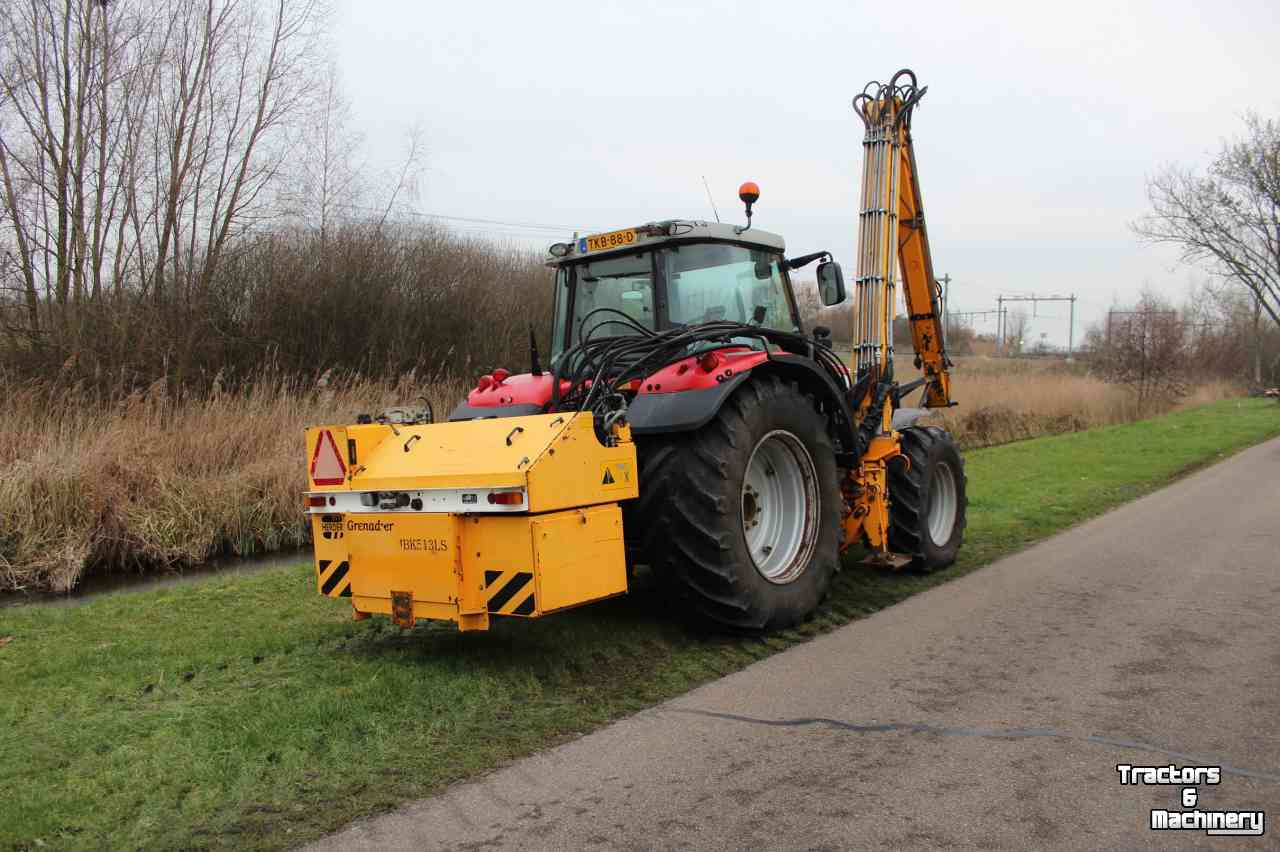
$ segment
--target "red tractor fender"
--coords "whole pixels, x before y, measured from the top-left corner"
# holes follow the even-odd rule
[[[838,387],[827,371],[811,359],[798,355],[764,352],[746,347],[725,347],[693,355],[673,363],[631,385],[636,394],[628,408],[627,419],[634,435],[641,436],[697,430],[712,419],[735,390],[757,372],[769,372],[800,386],[833,421],[833,435],[844,448],[857,446],[848,389]],[[504,370],[482,376],[465,401],[450,414],[449,421],[534,414],[544,411],[553,394],[551,373],[510,375]],[[561,379],[561,392],[568,390],[569,382]]]
[[[798,385],[803,392],[811,396],[832,423],[833,436],[841,447],[851,449],[856,446],[855,422],[847,389],[839,388],[823,368],[811,359],[796,354],[752,352],[753,358],[732,362],[732,375],[719,374],[719,379],[710,384],[678,391],[668,391],[669,384],[653,380],[655,391],[639,393],[629,406],[627,418],[635,435],[639,436],[697,430],[711,420],[738,387],[756,374],[771,374]]]

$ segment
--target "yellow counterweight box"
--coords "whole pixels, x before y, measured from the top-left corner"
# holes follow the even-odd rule
[[[417,619],[447,619],[457,622],[461,630],[488,629],[490,614],[535,617],[626,592],[627,583],[621,512],[616,503],[535,515],[367,514],[355,516],[317,515],[313,518],[318,590],[331,597],[349,597],[357,614],[390,614],[399,625],[410,628]],[[327,525],[332,537],[322,537]]]
[[[307,504],[311,517],[318,591],[329,597],[350,597],[357,618],[382,613],[407,628],[419,619],[448,619],[464,630],[487,630],[491,615],[535,617],[626,592],[627,576],[620,501],[637,496],[635,449],[624,426],[602,443],[589,415],[536,415],[496,420],[391,428],[383,426],[319,427],[307,431],[307,445],[312,464]]]

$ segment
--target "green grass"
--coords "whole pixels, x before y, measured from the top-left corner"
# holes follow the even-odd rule
[[[848,564],[820,616],[802,628],[762,639],[704,637],[673,623],[650,591],[533,622],[500,619],[489,633],[460,635],[449,625],[425,625],[405,634],[380,619],[352,623],[347,604],[317,597],[309,564],[146,592],[114,594],[74,608],[30,606],[0,612],[0,677],[0,846],[277,848],[296,844],[618,718],[964,573],[1163,484],[1187,471],[1280,432],[1280,406],[1260,401],[1229,401],[1140,423],[998,446],[969,454],[969,528],[961,562],[932,577],[887,574]]]

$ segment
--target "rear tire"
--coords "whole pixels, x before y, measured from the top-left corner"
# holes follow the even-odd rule
[[[951,435],[939,426],[905,428],[900,432],[902,455],[890,460],[888,475],[890,507],[889,550],[913,557],[911,568],[923,573],[930,573],[954,563],[961,545],[966,521],[967,495],[963,459]]]
[[[775,377],[754,376],[732,395],[713,420],[696,432],[645,438],[638,440],[640,497],[624,505],[624,527],[633,563],[647,564],[665,589],[687,611],[724,629],[763,631],[785,628],[810,617],[825,597],[838,564],[841,501],[833,449],[824,416],[818,412],[813,399]]]

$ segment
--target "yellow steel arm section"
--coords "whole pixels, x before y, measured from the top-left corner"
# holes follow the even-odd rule
[[[909,123],[905,120],[899,127],[899,184],[903,191],[899,193],[898,250],[903,278],[903,290],[916,357],[916,366],[922,370],[926,378],[925,406],[929,408],[950,406],[950,362],[945,352],[941,308],[932,262]]]

